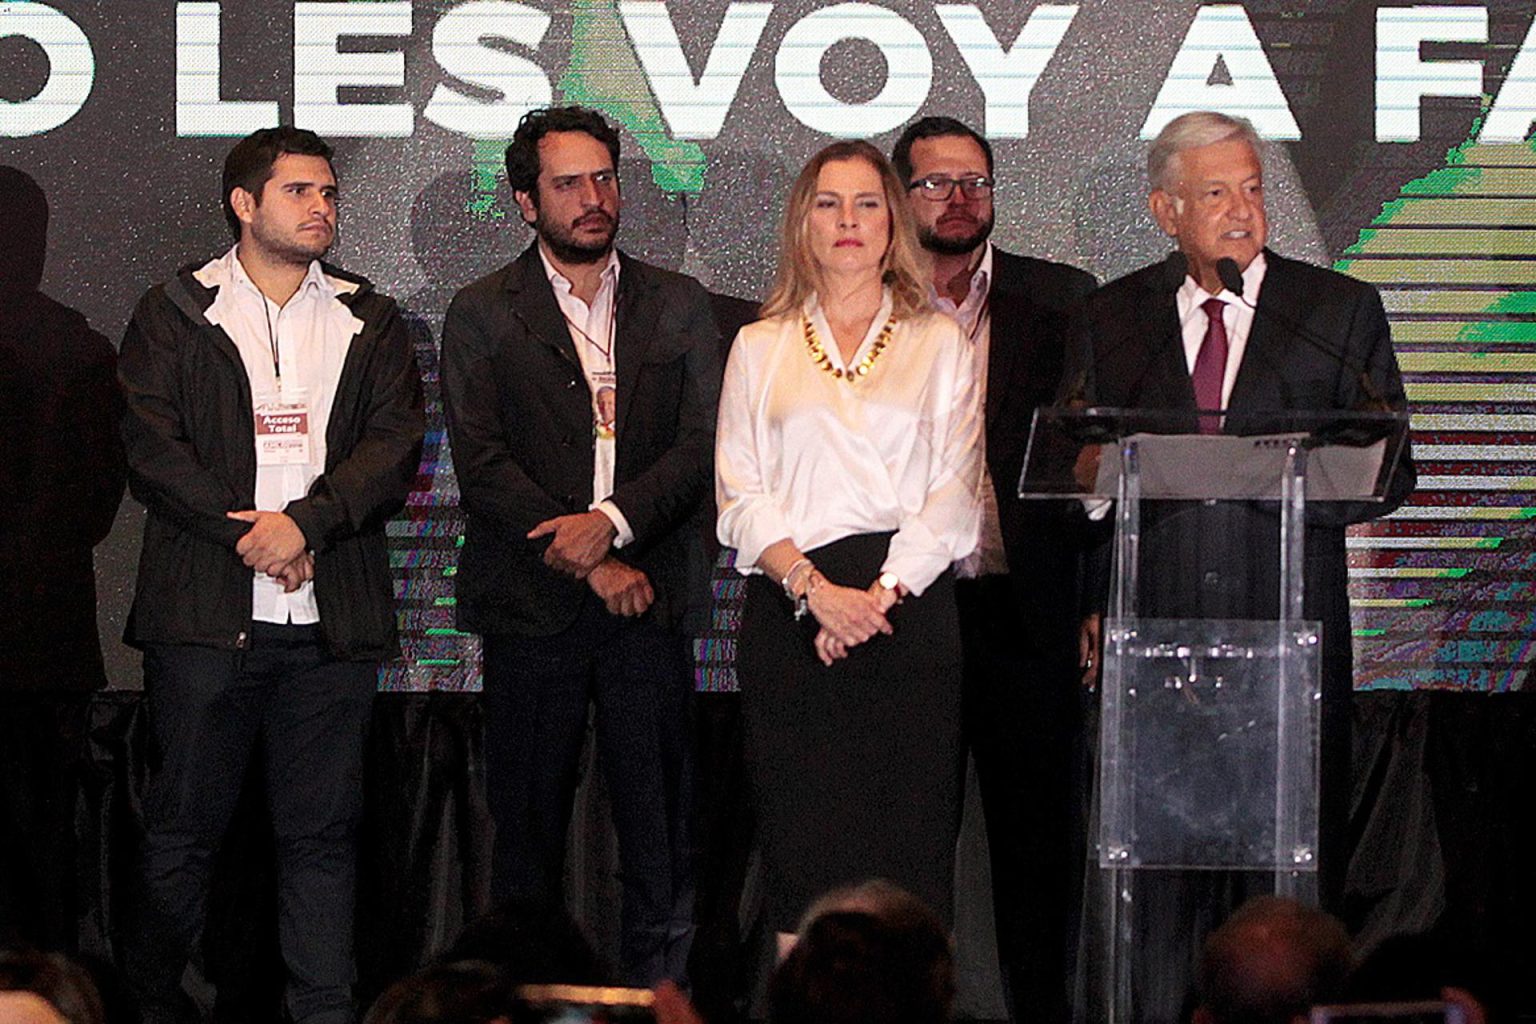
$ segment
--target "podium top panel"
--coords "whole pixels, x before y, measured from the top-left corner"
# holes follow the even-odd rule
[[[1190,410],[1044,407],[1036,410],[1019,487],[1021,499],[1114,498],[1121,476],[1132,467],[1138,474],[1142,499],[1279,500],[1289,451],[1306,452],[1306,500],[1367,502],[1384,500],[1407,444],[1410,420],[1408,411],[1279,410],[1233,414]],[[1198,431],[1201,416],[1222,417],[1222,433],[1206,435]]]

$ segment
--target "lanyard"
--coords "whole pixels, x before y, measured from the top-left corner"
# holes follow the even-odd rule
[[[280,354],[277,336],[273,326],[269,300],[263,295],[262,300],[264,319],[267,329],[275,379],[280,392],[281,382]]]
[[[610,306],[606,329],[607,341],[606,346],[602,345],[586,331],[562,311],[562,315],[569,327],[604,357],[610,370],[613,366],[612,353],[615,333],[616,305],[616,300]]]

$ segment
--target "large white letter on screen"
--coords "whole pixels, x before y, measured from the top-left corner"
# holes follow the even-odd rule
[[[1141,138],[1154,138],[1176,116],[1194,111],[1218,111],[1249,120],[1263,138],[1301,138],[1301,133],[1262,47],[1245,10],[1234,3],[1214,3],[1195,12],[1195,23],[1189,26],[1145,123],[1141,125]],[[1226,66],[1231,83],[1209,83],[1219,60]]]
[[[20,101],[0,100],[0,136],[19,137],[45,133],[64,124],[83,108],[93,87],[95,71],[94,56],[88,37],[72,19],[54,8],[35,2],[2,2],[0,6],[0,38],[18,36],[29,39],[43,49],[49,64],[48,78],[36,96]]]
[[[1300,130],[1243,6],[1232,4],[1201,6],[1186,35],[1139,136],[1151,140],[1173,119],[1190,111],[1213,110],[1250,120],[1261,137],[1284,140],[1300,139]],[[1211,82],[1218,61],[1225,65],[1231,84]]]
[[[673,137],[680,139],[711,139],[718,136],[771,13],[771,2],[730,2],[700,79],[695,81],[665,3],[660,0],[622,0],[620,14],[659,107]]]
[[[1424,96],[1481,96],[1483,92],[1483,68],[1479,61],[1422,61],[1421,44],[1427,41],[1486,42],[1488,13],[1484,7],[1417,6],[1378,8],[1376,22],[1376,98],[1375,131],[1377,142],[1410,142],[1420,138],[1420,102]]]
[[[1524,141],[1536,116],[1536,18],[1532,24],[1505,78],[1502,86],[1485,120],[1478,138],[1478,143],[1515,143]]]
[[[864,138],[894,129],[912,117],[926,100],[932,79],[932,57],[920,32],[895,12],[869,3],[849,2],[817,10],[792,26],[783,38],[775,62],[775,83],[788,112],[808,127],[835,137]],[[865,103],[847,104],[833,97],[821,82],[821,59],[828,49],[846,39],[865,39],[879,47],[887,66],[887,78],[879,94]]]
[[[468,83],[499,94],[499,99],[480,99],[457,91],[439,82],[421,114],[430,121],[450,131],[476,138],[510,138],[520,118],[530,109],[546,106],[552,101],[552,86],[542,69],[532,60],[483,45],[483,41],[507,41],[532,49],[540,45],[552,18],[539,8],[504,0],[472,0],[444,13],[433,30],[433,56],[444,72]]]
[[[337,44],[342,36],[408,36],[411,31],[411,3],[406,0],[354,0],[350,2],[300,2],[294,4],[294,125],[333,136],[408,137],[414,128],[414,112],[408,103],[345,104],[338,101],[338,88],[349,86],[400,87],[404,86],[405,59],[403,51],[340,53]]]
[[[280,119],[279,107],[276,101],[226,101],[219,98],[221,69],[220,46],[220,4],[216,2],[183,2],[176,5],[176,131],[179,136],[223,136],[242,137],[260,129],[277,125]]]
[[[935,10],[983,93],[985,104],[983,133],[993,138],[1027,138],[1029,131],[1029,101],[1034,86],[1058,48],[1079,9],[1077,5],[1040,5],[1031,12],[1011,48],[1005,52],[979,9],[973,4],[938,4]]]

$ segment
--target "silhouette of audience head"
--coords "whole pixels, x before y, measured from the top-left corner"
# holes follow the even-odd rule
[[[10,1024],[103,1024],[105,1017],[101,1000],[87,971],[60,954],[19,951],[0,952],[0,1020]]]
[[[497,910],[470,923],[440,961],[478,961],[496,966],[512,985],[559,983],[600,985],[608,980],[605,968],[581,930],[562,907],[543,902],[514,900],[504,904]]]
[[[797,942],[775,972],[769,990],[769,1019],[775,1024],[937,1024],[949,1020],[954,994],[953,958],[946,930],[935,914],[914,897],[888,882],[874,881],[830,893],[813,904],[804,921]]]
[[[1193,1024],[1305,1024],[1311,1006],[1341,1000],[1353,965],[1349,938],[1339,921],[1318,909],[1277,897],[1259,897],[1244,904],[1205,941],[1198,970],[1199,1005],[1194,1014]]]
[[[504,975],[495,965],[477,961],[461,961],[435,964],[392,985],[374,1004],[364,1019],[364,1024],[491,1024],[507,1021],[511,1005],[510,987]]]
[[[563,907],[544,902],[514,900],[469,924],[450,948],[434,964],[390,987],[375,1001],[363,1024],[490,1024],[514,1019],[516,993],[522,985],[558,983],[600,985],[607,981],[606,971],[584,935]]]
[[[45,194],[33,178],[15,167],[0,165],[0,223],[5,225],[6,244],[0,247],[0,291],[24,292],[37,290],[41,283],[46,251],[46,241],[49,212]]]

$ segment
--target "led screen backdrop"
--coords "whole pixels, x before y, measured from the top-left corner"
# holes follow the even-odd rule
[[[791,179],[807,155],[834,137],[866,137],[886,148],[909,118],[951,113],[987,131],[997,150],[998,241],[1007,248],[1074,262],[1107,279],[1162,256],[1168,247],[1145,213],[1144,140],[1180,111],[1208,106],[1251,117],[1267,139],[1271,246],[1286,254],[1337,267],[1382,287],[1414,407],[1422,491],[1393,518],[1355,533],[1351,555],[1360,686],[1519,690],[1529,675],[1533,610],[1532,490],[1536,467],[1536,155],[1527,139],[1536,117],[1536,44],[1531,3],[1464,4],[1087,2],[869,3],[577,0],[570,2],[119,2],[0,2],[0,159],[32,174],[48,194],[54,216],[45,289],[115,338],[142,288],[229,245],[217,200],[218,167],[233,138],[281,119],[315,129],[335,141],[344,200],[336,262],[369,276],[410,311],[429,388],[431,422],[419,486],[391,535],[409,659],[385,673],[387,688],[476,687],[474,641],[453,631],[453,573],[461,521],[435,386],[435,336],[451,293],[527,245],[499,175],[503,140],[525,109],[556,100],[600,107],[625,131],[623,246],[637,256],[694,274],[717,292],[759,298],[771,271],[776,217]],[[131,582],[141,511],[129,501],[98,557],[104,633],[115,686],[137,686],[136,658],[116,644]]]

